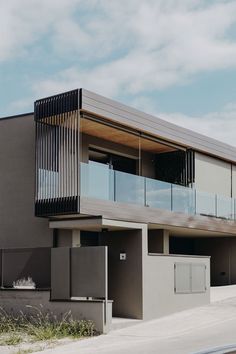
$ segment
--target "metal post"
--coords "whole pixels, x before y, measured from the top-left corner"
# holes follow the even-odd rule
[[[144,177],[143,176],[144,180],[144,206],[148,206],[147,202],[146,189],[146,178]]]
[[[217,193],[216,195],[215,193],[215,215],[217,218],[218,207],[217,203],[218,203]]]
[[[108,248],[109,247],[105,246],[105,297],[104,314],[104,323],[106,326],[107,320],[107,315],[108,311],[107,307],[108,301]]]
[[[171,183],[171,211],[173,211],[173,187]]]

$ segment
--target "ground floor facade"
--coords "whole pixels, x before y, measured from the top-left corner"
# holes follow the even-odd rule
[[[52,248],[18,249],[2,250],[1,259],[2,289],[1,293],[2,303],[9,307],[15,302],[19,311],[19,302],[26,305],[27,301],[35,305],[41,300],[45,305],[45,309],[53,308],[62,312],[70,307],[76,316],[80,315],[86,318],[92,318],[101,332],[108,332],[111,328],[111,317],[117,317],[144,320],[149,320],[193,307],[205,305],[210,301],[210,258],[206,256],[169,254],[169,231],[164,229],[148,230],[147,224],[105,219],[100,217],[69,220],[58,220],[50,221],[49,226],[53,230],[57,242],[65,243]],[[11,284],[17,278],[31,276],[36,283],[38,291],[24,292],[20,294],[11,289]],[[45,298],[41,299],[43,292],[49,291]]]

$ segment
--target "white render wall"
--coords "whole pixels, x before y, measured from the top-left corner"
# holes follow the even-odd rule
[[[142,282],[143,286],[143,319],[148,320],[168,315],[172,313],[195,307],[207,305],[210,301],[210,257],[198,256],[183,256],[163,254],[148,254],[147,226],[142,226],[142,256],[143,278]],[[174,288],[175,284],[175,272],[174,267],[175,263],[201,264],[206,266],[206,291],[199,293],[186,293],[180,294],[175,292]]]
[[[206,155],[196,152],[195,155],[195,186],[197,190],[202,191],[213,193],[228,197],[231,197],[231,164],[225,161]],[[236,167],[234,167],[234,191],[236,195]]]
[[[202,306],[206,305],[210,303],[210,257],[187,256],[167,255],[153,254],[145,257],[144,289],[143,307],[144,319],[147,320],[164,316],[191,308]],[[197,293],[176,293],[174,289],[175,279],[174,265],[177,263],[186,264],[200,264],[206,266],[206,291]]]

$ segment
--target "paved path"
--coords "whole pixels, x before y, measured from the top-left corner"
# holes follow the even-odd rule
[[[236,297],[236,285],[229,285],[231,286],[226,286],[212,287],[211,290],[211,303],[214,302],[228,299],[229,298]]]
[[[210,305],[185,311],[155,320],[140,323],[131,327],[125,328],[111,332],[107,335],[103,335],[98,337],[58,347],[53,350],[47,350],[40,353],[46,354],[59,353],[78,354],[116,354],[120,353],[137,354],[190,354],[199,352],[214,347],[232,344],[236,344],[236,286],[216,288],[212,290],[212,302]]]

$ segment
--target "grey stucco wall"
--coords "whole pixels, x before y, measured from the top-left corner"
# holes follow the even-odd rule
[[[49,247],[46,248],[41,247],[37,248],[28,248],[6,249],[1,250],[2,257],[2,261],[1,263],[3,272],[2,273],[2,287],[12,287],[14,281],[24,278],[31,277],[35,284],[36,288],[50,289],[51,285],[51,248]]]
[[[72,245],[72,230],[68,229],[58,229],[56,232],[57,243],[57,247],[71,247]]]
[[[143,315],[142,304],[142,237],[141,230],[125,230],[123,231],[116,231],[104,233],[101,234],[101,244],[108,246],[108,298],[114,301],[113,306],[113,316],[122,317],[126,317],[142,319]],[[126,260],[122,261],[120,259],[120,252],[126,253]]]
[[[0,120],[0,248],[35,247],[53,246],[53,232],[49,229],[47,219],[41,219],[34,216],[35,156],[35,134],[33,115],[26,115],[26,116]]]

